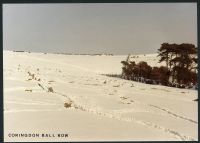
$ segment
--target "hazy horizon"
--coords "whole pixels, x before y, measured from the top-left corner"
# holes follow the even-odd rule
[[[57,53],[90,54],[104,54],[102,53],[119,55],[132,54],[141,54],[156,53],[161,44],[165,42],[172,43],[190,43],[197,46],[197,3],[105,3],[91,4],[79,3],[73,4],[67,3],[65,4],[3,4],[3,50],[28,51],[34,52]]]

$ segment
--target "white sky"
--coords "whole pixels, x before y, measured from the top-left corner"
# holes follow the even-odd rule
[[[95,4],[80,4],[3,4],[3,45],[5,50],[21,50],[39,52],[58,52],[87,54],[102,53],[123,54],[127,54],[131,53],[135,54],[148,53],[155,53],[163,42],[176,43],[191,43],[197,45],[197,3],[141,3]]]

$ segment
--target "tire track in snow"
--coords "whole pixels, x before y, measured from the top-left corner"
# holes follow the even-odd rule
[[[156,108],[165,112],[173,116],[181,119],[186,120],[193,123],[198,124],[198,122],[188,118],[181,116],[170,111],[166,109],[159,107],[155,105],[151,105],[151,103],[149,106]]]
[[[103,116],[105,117],[114,119],[122,121],[130,122],[134,122],[144,126],[150,127],[151,128],[160,130],[173,136],[178,139],[182,140],[183,141],[194,141],[196,140],[191,137],[189,137],[185,135],[183,135],[176,131],[163,127],[151,122],[149,122],[138,120],[132,117],[130,118],[122,118],[120,115],[111,113],[108,112],[108,113],[102,111],[98,111],[94,109],[84,108],[85,107],[78,105],[80,106],[74,105],[74,108],[77,109],[82,110],[80,111],[85,111],[98,115]]]
[[[11,113],[24,112],[44,112],[48,111],[46,112],[59,111],[66,111],[61,108],[59,109],[54,110],[52,109],[18,109],[20,110],[16,109],[18,110],[10,109],[6,109],[5,108],[4,113]]]
[[[134,102],[139,104],[148,106],[153,107],[165,112],[166,113],[172,115],[173,117],[182,119],[193,123],[198,124],[198,122],[192,119],[179,115],[178,114],[171,111],[167,109],[162,108],[158,106],[151,104],[146,104],[139,101],[136,101]],[[122,91],[126,93],[128,92]]]
[[[75,102],[69,97],[65,94],[60,93],[56,92],[54,92],[55,94],[60,95],[67,98],[72,104],[71,108],[74,108],[75,110],[79,110],[91,113],[97,115],[101,116],[118,120],[123,121],[130,122],[134,122],[147,127],[159,130],[168,134],[169,134],[182,141],[194,141],[196,140],[191,137],[184,135],[183,135],[180,133],[176,131],[163,127],[151,122],[149,122],[138,120],[132,117],[130,118],[123,118],[119,113],[107,112],[103,111],[105,112],[99,110],[99,111],[94,108],[89,108],[79,105],[75,104]]]

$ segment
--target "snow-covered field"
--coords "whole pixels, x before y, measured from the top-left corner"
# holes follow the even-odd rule
[[[126,59],[127,55],[121,56],[111,56],[71,55],[51,54],[4,51],[4,135],[5,141],[95,141],[118,141],[122,140],[126,141],[167,140],[198,140],[198,113],[197,109],[198,103],[192,100],[197,99],[197,91],[189,89],[180,89],[156,85],[150,85],[102,75],[103,74],[120,74],[122,65],[120,62]],[[137,61],[144,61],[153,66],[158,66],[156,54],[149,55],[140,55],[133,60]],[[17,137],[13,134],[39,134],[39,137]],[[57,134],[68,134],[68,137],[58,137]],[[47,91],[51,86],[54,92]],[[41,137],[42,134],[47,134],[46,137]],[[65,107],[65,105],[71,105],[71,107]]]

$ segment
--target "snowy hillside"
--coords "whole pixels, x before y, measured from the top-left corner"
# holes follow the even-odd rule
[[[197,91],[190,89],[181,89],[157,85],[150,85],[113,77],[108,77],[101,74],[121,74],[121,61],[126,59],[127,55],[117,56],[66,55],[4,51],[4,132],[5,141],[99,141],[112,140],[117,141],[122,140],[126,141],[163,140],[198,140],[198,119],[197,102],[193,101],[197,96]],[[153,66],[159,66],[156,54],[149,55],[136,55],[134,59],[137,62],[142,60]],[[54,137],[9,137],[9,133],[18,134],[25,133],[54,134]],[[58,137],[57,134],[68,134],[68,137]]]

